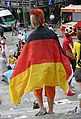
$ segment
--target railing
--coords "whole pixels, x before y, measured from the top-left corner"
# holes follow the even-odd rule
[[[55,5],[57,3],[62,2],[66,2],[68,0],[24,0],[18,1],[20,0],[10,1],[8,4],[8,0],[4,0],[6,1],[4,3],[7,8],[9,4],[10,7],[23,7],[21,6],[25,7],[24,6],[30,7],[29,6],[33,7],[36,6],[40,6],[51,5]]]
[[[8,0],[4,2],[5,7],[23,7],[21,6],[25,7],[23,6],[29,6],[30,3],[29,0],[21,0],[21,2],[17,0],[15,1],[10,1],[8,4]]]

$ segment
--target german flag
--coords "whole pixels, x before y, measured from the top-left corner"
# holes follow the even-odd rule
[[[9,85],[10,93],[10,98],[12,102],[16,105],[17,105],[20,103],[22,95],[27,92],[33,91],[41,88],[44,86],[60,86],[64,91],[66,94],[68,87],[68,83],[67,81],[71,74],[72,73],[69,60],[65,57],[62,51],[60,44],[56,35],[53,31],[46,28],[42,26],[41,26],[38,28],[29,35],[28,41],[24,46],[22,51],[19,57],[15,68],[11,78],[10,81]]]

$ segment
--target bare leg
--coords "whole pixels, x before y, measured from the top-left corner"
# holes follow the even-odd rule
[[[48,109],[48,114],[54,114],[53,111],[53,107],[55,94],[55,87],[51,87],[47,86],[46,88],[45,86],[45,95],[47,98],[49,110]]]
[[[44,108],[42,96],[36,96],[36,100],[37,99],[41,112]]]
[[[53,111],[53,107],[54,99],[48,99],[48,105],[49,107],[48,114],[53,114],[54,112]]]

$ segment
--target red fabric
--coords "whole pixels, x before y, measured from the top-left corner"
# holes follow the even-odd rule
[[[63,49],[65,52],[65,54],[68,49],[72,54],[72,50],[69,45],[71,45],[72,49],[73,47],[73,42],[71,38],[68,38],[66,37],[63,42]],[[73,60],[71,57],[67,56],[69,60],[69,61]]]
[[[57,63],[58,62],[63,64],[67,74],[67,80],[71,74],[71,72],[72,72],[70,67],[68,66],[70,66],[70,62],[68,60],[68,58],[67,58],[63,55],[61,50],[60,48],[57,40],[53,40],[49,39],[50,40],[41,40],[37,41],[39,40],[32,41],[24,45],[24,46],[18,60],[16,64],[16,66],[14,70],[14,73],[13,73],[11,78],[14,77],[23,72],[32,65],[37,64],[39,64],[51,62]],[[32,60],[31,58],[32,56]]]
[[[68,91],[67,95],[70,96],[72,96],[76,94],[77,93],[73,90],[68,90]]]
[[[62,62],[60,57],[59,56],[61,52],[60,47],[59,49],[59,45],[57,41],[58,40],[52,40],[48,39],[50,40],[39,40],[39,41],[37,40],[30,42],[26,44],[25,44],[19,57],[18,62],[16,65],[16,67],[23,67],[21,69],[19,68],[20,69],[16,71],[14,76],[13,77],[19,74],[24,71],[32,65],[34,64],[38,64],[52,62],[60,62],[60,63]],[[26,61],[26,63],[25,67],[23,63],[22,65],[22,60],[24,64]],[[32,60],[31,58],[32,56]],[[22,57],[23,56],[25,57]],[[20,63],[20,66],[19,65]]]

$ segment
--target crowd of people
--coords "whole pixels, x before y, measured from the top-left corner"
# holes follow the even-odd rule
[[[79,28],[76,29],[76,34],[73,27],[66,27],[65,32],[65,37],[63,41],[62,47],[58,44],[60,44],[58,38],[59,35],[57,34],[53,25],[55,16],[54,18],[53,12],[50,16],[50,20],[51,24],[52,25],[44,24],[44,14],[42,10],[40,9],[35,9],[30,12],[30,19],[32,27],[35,29],[28,37],[27,33],[27,29],[25,28],[23,33],[21,32],[19,27],[20,27],[18,22],[17,25],[17,29],[16,33],[13,24],[12,27],[12,36],[14,35],[18,35],[18,42],[16,45],[16,50],[13,55],[11,54],[10,53],[8,60],[6,57],[6,53],[5,55],[6,49],[6,45],[5,47],[6,41],[7,40],[2,37],[1,38],[1,48],[2,56],[4,63],[11,67],[14,71],[12,77],[14,80],[14,74],[16,71],[19,72],[18,69],[19,67],[22,68],[22,64],[19,64],[23,59],[24,61],[25,66],[24,66],[27,71],[24,71],[24,67],[22,70],[23,72],[22,74],[18,74],[18,77],[16,76],[18,82],[18,78],[21,77],[22,81],[23,74],[25,75],[24,80],[26,80],[28,81],[26,82],[30,84],[25,84],[27,86],[29,85],[28,89],[26,90],[31,91],[32,89],[33,91],[38,103],[38,107],[40,108],[39,112],[34,116],[39,116],[47,114],[54,114],[53,109],[54,100],[56,92],[55,88],[57,85],[60,86],[63,84],[63,86],[65,86],[70,89],[68,91],[66,94],[69,96],[71,96],[75,94],[77,92],[73,90],[70,90],[71,84],[73,77],[75,77],[75,79],[80,90],[81,90],[81,68],[80,64],[81,46],[81,29]],[[62,83],[62,84],[57,83],[60,81],[61,76],[58,69],[56,71],[56,68],[62,66],[60,63],[61,62],[63,63],[64,59],[61,61],[59,62],[59,60],[61,60],[62,56],[66,58],[67,58],[68,63],[68,65],[66,65],[67,63],[63,64],[65,71],[67,66],[70,70],[74,73],[69,81],[66,81],[67,77],[70,78],[67,76],[64,76],[61,78],[65,78],[66,83],[64,84],[63,80]],[[48,111],[47,113],[47,109],[44,107],[42,94],[43,88],[44,86],[45,90],[45,96],[47,97],[48,105]],[[78,98],[80,101],[79,105],[75,109],[74,111],[78,113],[81,113],[81,93],[78,97]],[[34,63],[36,66],[37,69],[38,67],[38,71],[36,72],[40,73],[39,70],[41,70],[41,75],[42,76],[41,80],[37,73],[35,74],[33,70],[35,70],[33,68],[35,68]],[[13,95],[14,102],[11,96],[11,99],[17,106],[18,102],[15,102],[14,95],[12,90],[10,90],[10,94]],[[75,33],[77,37],[77,41],[75,41],[73,42],[72,38]],[[27,91],[24,89],[28,87],[21,87],[19,88],[23,89],[23,95],[25,91]],[[28,49],[27,50],[29,51],[24,51],[23,50],[23,48],[24,44],[25,46],[24,50]],[[60,68],[60,72],[62,72],[64,73],[62,68]],[[32,80],[32,76],[36,83],[36,85]],[[27,72],[29,69],[31,73],[31,75],[29,75],[29,72]],[[57,51],[57,53],[54,53],[53,49]],[[21,97],[20,96],[18,100],[20,104],[20,100]],[[12,85],[13,90],[16,92],[14,87]],[[24,60],[24,56],[24,54],[27,60]],[[20,95],[21,96],[20,91],[17,97]],[[55,77],[53,73],[56,72]],[[10,86],[11,84],[12,79],[9,84]],[[40,87],[39,85],[39,81],[41,81],[40,83]],[[67,70],[66,73],[68,76],[68,74]],[[63,54],[60,52],[63,51]],[[24,81],[23,80],[23,84],[24,86]],[[30,86],[31,88],[31,90],[29,88]],[[24,53],[28,52],[27,53],[27,54]],[[51,81],[51,82],[49,81],[50,79]],[[30,83],[31,81],[32,85]],[[21,57],[20,55],[21,52]],[[37,65],[40,64],[39,66]],[[16,64],[17,62],[17,66]],[[53,68],[52,66],[53,64]],[[32,66],[32,70],[31,69]],[[35,88],[34,86],[35,84]],[[1,103],[1,99],[0,101]]]
[[[28,36],[26,27],[22,33],[20,30],[20,25],[19,28],[17,26],[17,35],[16,33],[18,41],[16,45],[15,43],[15,51],[11,54],[7,54],[9,53],[6,42],[6,38],[4,36],[4,32],[2,36],[1,34],[0,42],[0,46],[1,54],[2,54],[0,58],[0,68],[1,72],[0,70],[1,73],[0,74],[2,74],[7,71],[10,66],[12,70],[13,68],[14,70],[16,63],[16,62],[23,48],[23,47],[27,41]],[[13,34],[13,30],[12,28],[12,32]],[[13,35],[15,35],[14,33]]]
[[[5,31],[1,32],[0,45],[1,56],[0,59],[0,76],[2,76],[2,81],[6,82],[6,83],[9,81],[5,81],[3,76],[4,72],[5,74],[11,70],[11,73],[13,69],[14,70],[16,63],[21,52],[23,48],[23,47],[27,41],[28,36],[26,27],[22,33],[20,30],[20,26],[18,20],[16,23],[16,27],[13,28],[13,25],[12,28],[12,36],[17,36],[18,40],[17,44],[15,44],[15,51],[11,54],[6,54],[9,53],[6,42],[6,37],[4,37],[4,32]],[[0,103],[1,105],[2,101],[0,98]],[[7,78],[6,80],[8,80]]]

